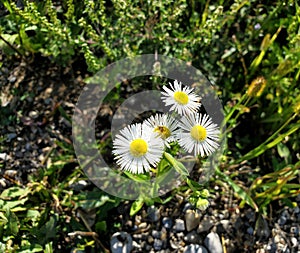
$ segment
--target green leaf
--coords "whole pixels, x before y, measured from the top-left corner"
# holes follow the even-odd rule
[[[18,219],[16,215],[8,209],[6,211],[6,217],[8,221],[6,225],[7,226],[6,231],[7,234],[10,235],[16,236],[18,233],[19,232]]]
[[[99,221],[101,222],[97,222],[95,225],[96,231],[104,231],[104,233],[107,229],[107,225],[106,221]]]
[[[44,253],[53,253],[53,245],[52,247],[53,243],[54,242],[49,242],[51,243],[47,243],[45,246],[45,250]]]
[[[0,39],[0,48],[3,48],[8,47],[7,43],[4,41],[6,41],[12,45],[14,43],[18,36],[18,34],[11,34],[13,35],[7,34],[1,34],[1,35],[4,40]]]
[[[144,204],[144,200],[142,199],[137,199],[139,200],[135,200],[132,204],[130,210],[130,216],[133,216],[134,215],[142,208]]]
[[[164,156],[174,168],[175,170],[183,176],[188,176],[189,174],[188,170],[185,167],[182,163],[178,161],[170,154],[166,152],[164,152]]]
[[[48,217],[49,212],[48,214],[48,212],[44,214],[46,216],[41,218],[38,226],[33,227],[30,231],[31,234],[35,235],[36,239],[40,244],[44,244],[54,238],[55,238],[57,231],[59,231],[59,228],[57,223],[58,219],[58,214]],[[48,219],[47,220],[44,224],[44,219]]]
[[[6,246],[4,243],[0,242],[0,252],[5,252]]]
[[[108,195],[102,194],[102,192],[98,190],[94,190],[96,191],[88,192],[83,192],[74,197],[74,201],[76,202],[76,208],[80,207],[84,209],[98,208],[108,203],[115,203],[116,201]]]
[[[129,172],[125,171],[124,170],[124,174],[129,178],[137,182],[145,183],[149,183],[147,181],[150,179],[148,174],[133,174]]]
[[[14,198],[18,197],[23,196],[29,193],[31,191],[27,188],[23,188],[15,186],[16,187],[11,187],[7,189],[6,189],[1,193],[0,198]]]
[[[21,247],[20,251],[17,252],[21,253],[28,253],[41,252],[43,251],[43,247],[41,245],[37,244],[33,244],[29,245]]]
[[[16,211],[23,211],[27,209],[24,206],[25,202],[27,202],[28,198],[24,198],[20,200],[10,201],[4,201],[0,199],[0,210],[10,209],[11,210],[15,212]]]
[[[278,153],[280,157],[285,158],[290,156],[290,152],[287,146],[280,142],[279,144],[278,142],[277,149]]]

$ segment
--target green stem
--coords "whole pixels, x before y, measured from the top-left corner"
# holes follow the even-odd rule
[[[239,110],[233,121],[234,122],[236,122],[238,118],[242,113],[240,112],[243,110]],[[251,98],[249,97],[248,97],[244,104],[245,108],[249,102]]]
[[[246,92],[237,103],[237,104],[232,107],[230,111],[226,116],[224,120],[223,124],[226,124],[230,119],[235,111],[238,109],[239,105],[241,105],[242,101],[243,103],[247,95]]]
[[[295,114],[293,115],[291,115],[293,116],[289,118],[282,126],[267,139],[264,143],[266,143],[270,141],[284,128],[298,115]]]

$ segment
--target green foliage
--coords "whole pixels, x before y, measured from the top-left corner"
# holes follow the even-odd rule
[[[1,45],[11,52],[15,49],[25,55],[29,53],[33,54],[38,52],[45,56],[49,56],[61,64],[68,64],[78,52],[82,52],[89,70],[94,72],[109,63],[122,57],[145,53],[154,53],[156,49],[160,54],[171,54],[184,60],[191,61],[193,47],[199,45],[209,45],[217,32],[221,29],[223,20],[222,6],[210,6],[202,4],[190,3],[186,0],[161,2],[157,1],[144,2],[142,7],[139,0],[129,2],[123,1],[114,1],[110,3],[106,1],[80,1],[63,0],[61,6],[56,6],[54,2],[49,0],[43,2],[37,1],[24,1],[24,8],[18,7],[13,1],[3,0],[3,4],[10,13],[0,19],[0,24],[2,37],[14,47],[9,46],[2,40]],[[197,10],[205,7],[202,17]]]
[[[88,231],[94,226],[98,233],[106,233],[105,227],[108,211],[119,204],[120,200],[111,197],[96,188],[92,191],[77,191],[69,186],[82,179],[82,173],[79,169],[72,172],[61,182],[62,170],[71,163],[73,158],[67,153],[73,151],[65,147],[65,152],[59,156],[53,152],[51,155],[51,163],[48,163],[46,171],[41,171],[39,177],[32,178],[31,182],[24,186],[13,186],[3,191],[0,196],[0,241],[3,242],[0,246],[10,252],[53,252],[53,249],[58,247],[58,244],[63,242],[67,236],[77,230]],[[90,240],[81,239],[77,241],[77,246],[96,243],[92,237]],[[64,245],[64,249],[70,249],[76,245],[69,244],[68,246]],[[90,222],[91,213],[95,213],[96,217]]]

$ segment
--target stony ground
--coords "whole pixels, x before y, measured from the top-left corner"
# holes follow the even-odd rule
[[[226,253],[241,252],[276,252],[295,253],[300,252],[300,196],[296,199],[298,206],[292,209],[282,206],[277,202],[267,217],[260,216],[251,209],[247,207],[240,209],[233,193],[216,185],[211,185],[215,193],[211,198],[210,207],[205,211],[196,210],[179,194],[165,205],[146,206],[136,215],[130,218],[129,214],[130,202],[125,202],[113,211],[110,216],[111,222],[119,222],[121,226],[118,232],[112,231],[108,242],[103,243],[111,248],[111,252],[208,252],[215,253],[222,252]],[[0,151],[0,190],[16,184],[21,185],[26,184],[29,173],[35,173],[44,166],[52,149],[58,148],[55,143],[57,140],[71,144],[71,123],[57,111],[63,109],[67,114],[71,115],[79,93],[84,85],[83,80],[86,76],[86,72],[83,67],[75,63],[69,68],[59,67],[44,58],[34,59],[30,62],[19,59],[9,60],[2,58],[3,63],[0,75],[0,100],[2,104],[0,122],[0,136],[5,138],[3,147]],[[112,112],[103,109],[103,117]]]

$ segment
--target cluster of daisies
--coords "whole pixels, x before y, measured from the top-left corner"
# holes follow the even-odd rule
[[[169,109],[172,114],[156,114],[144,120],[144,122],[130,125],[121,130],[115,137],[113,144],[113,152],[116,161],[120,168],[135,174],[139,174],[149,172],[151,167],[157,165],[162,158],[165,150],[170,147],[171,142],[177,142],[188,154],[192,153],[196,156],[204,157],[213,153],[219,146],[218,142],[220,132],[218,126],[212,122],[211,118],[206,114],[202,114],[198,112],[201,105],[199,96],[189,87],[183,86],[182,83],[175,80],[173,86],[170,82],[170,88],[163,86],[164,91],[161,94],[161,98],[164,103]],[[179,115],[180,120],[177,119]]]

